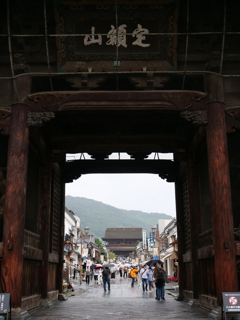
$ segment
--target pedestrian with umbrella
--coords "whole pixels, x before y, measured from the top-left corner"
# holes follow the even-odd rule
[[[104,269],[106,267],[111,268],[117,266],[113,263],[107,263],[103,265]]]
[[[123,278],[127,278],[128,272],[127,266],[125,265],[123,270],[124,272]]]
[[[162,266],[163,266],[163,262],[161,260],[157,259],[152,259],[148,261],[146,263],[144,263],[150,267],[154,267],[156,263]]]
[[[123,275],[121,266],[119,269],[120,278],[122,281],[122,275]]]
[[[99,284],[100,286],[100,276],[99,276],[101,271],[102,265],[96,265],[93,267],[94,273],[94,280],[95,284]]]
[[[159,299],[165,300],[164,293],[165,295],[165,290],[164,290],[166,278],[166,273],[164,269],[157,263],[155,263],[154,267],[155,267],[153,275],[155,279],[156,291],[156,298],[154,299],[161,300]]]
[[[106,284],[108,284],[108,291],[110,291],[110,280],[109,276],[111,273],[109,267],[105,266],[105,267],[102,273],[103,284],[104,292],[106,292]]]
[[[149,267],[148,274],[148,280],[149,292],[151,292],[151,288],[152,290],[154,286],[153,285],[153,271],[151,267]]]

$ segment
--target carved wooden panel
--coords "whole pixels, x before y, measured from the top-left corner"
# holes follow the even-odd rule
[[[184,263],[185,275],[187,275],[185,279],[185,284],[184,289],[188,291],[192,291],[192,270],[191,263]]]
[[[48,291],[55,290],[56,290],[56,285],[57,269],[57,264],[51,263],[49,263],[49,267],[48,282]]]
[[[51,226],[51,244],[50,252],[57,253],[59,253],[59,244],[60,224],[60,201],[61,191],[60,176],[60,172],[55,167],[53,171],[52,182],[52,205]]]
[[[40,293],[39,285],[40,287],[39,280],[39,275],[41,263],[41,261],[37,261],[29,259],[24,259],[23,271],[22,288],[22,297],[30,296],[36,294]]]
[[[39,235],[35,233],[25,229],[24,232],[24,246],[31,247],[38,249],[41,249],[40,239],[40,235]]]
[[[214,267],[214,258],[212,257],[213,258],[199,260],[199,269],[200,273],[199,276],[200,276],[202,280],[200,282],[199,280],[200,288],[199,293],[211,296],[216,296],[215,274]]]
[[[199,235],[199,248],[210,246],[213,244],[213,240],[212,229],[210,229],[204,232]]]

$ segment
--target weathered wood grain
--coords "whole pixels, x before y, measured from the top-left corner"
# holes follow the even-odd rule
[[[227,291],[238,291],[237,277],[233,228],[233,222],[230,185],[229,167],[227,142],[225,121],[224,106],[221,102],[213,102],[208,105],[208,124],[206,128],[207,140],[208,158],[209,176],[211,200],[212,229],[213,233],[213,243],[215,255],[214,267],[215,269],[215,277],[217,293],[217,298],[219,305],[221,305],[222,297],[222,292]]]
[[[25,220],[26,194],[28,158],[29,132],[27,125],[27,107],[23,104],[12,104],[11,123],[11,133],[9,138],[8,155],[8,161],[6,183],[6,194],[4,220],[3,243],[3,255],[1,273],[1,284],[3,292],[10,292],[12,307],[17,308],[21,307],[22,289],[23,259],[24,226]]]

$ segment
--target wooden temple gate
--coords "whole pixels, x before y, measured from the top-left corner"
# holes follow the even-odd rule
[[[65,185],[85,174],[92,173],[146,173],[157,174],[162,178],[175,183],[178,232],[179,299],[188,299],[191,304],[209,308],[211,318],[217,318],[220,313],[222,291],[237,291],[239,286],[240,242],[240,202],[239,198],[240,182],[240,157],[239,144],[240,108],[239,25],[236,21],[239,4],[236,0],[227,5],[226,1],[200,2],[189,5],[189,1],[156,0],[110,1],[54,1],[36,0],[33,5],[26,0],[20,0],[13,4],[10,0],[2,4],[0,38],[2,51],[0,55],[0,158],[1,182],[0,189],[1,292],[11,292],[12,304],[16,319],[30,319],[27,310],[62,297],[63,234]],[[162,160],[145,160],[151,152],[174,154],[174,161]],[[66,161],[66,153],[85,153],[89,153],[93,160]],[[116,161],[105,160],[112,152],[127,152],[133,160]]]

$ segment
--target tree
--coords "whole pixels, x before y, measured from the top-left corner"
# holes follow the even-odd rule
[[[115,254],[116,253],[110,252],[108,253],[109,259],[115,260],[117,257]]]
[[[107,253],[103,246],[103,245],[102,241],[98,238],[95,238],[95,242],[99,247],[102,253],[103,251],[104,255],[104,260],[107,261]]]

